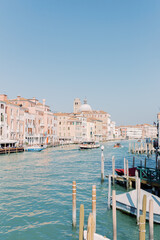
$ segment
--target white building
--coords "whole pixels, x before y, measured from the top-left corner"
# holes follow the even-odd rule
[[[142,128],[134,126],[129,126],[131,127],[127,127],[127,137],[130,139],[138,139],[142,138]]]
[[[94,133],[95,125],[94,121],[88,118],[87,121],[87,139],[85,140],[90,141],[96,140],[95,139],[95,134]]]

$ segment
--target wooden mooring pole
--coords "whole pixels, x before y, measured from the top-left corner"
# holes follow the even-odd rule
[[[112,174],[113,186],[115,183],[115,159],[113,155],[112,157]]]
[[[117,226],[116,217],[116,193],[114,189],[112,192],[112,211],[113,225],[113,240],[117,240],[117,227],[116,224]]]
[[[143,196],[142,209],[142,215],[144,215],[145,219],[146,222],[146,208],[147,200],[147,196],[145,195]]]
[[[139,219],[139,240],[145,240],[145,231],[146,233],[145,226],[145,216],[143,215],[141,215]]]
[[[110,205],[111,195],[111,175],[109,175],[108,180],[108,209],[110,209]]]
[[[126,163],[127,167],[126,166],[127,170],[127,178],[126,181],[127,179],[126,183],[127,190],[129,187],[129,173],[128,160],[126,161],[127,165]]]
[[[154,240],[154,234],[153,219],[153,201],[152,198],[149,202],[149,240]]]
[[[101,156],[101,182],[105,181],[104,180],[104,154],[103,153],[104,147],[102,144],[101,151],[102,149]]]
[[[124,157],[124,176],[126,176],[126,159]]]
[[[96,232],[96,187],[94,184],[92,187],[92,211],[94,220],[95,226],[94,232]]]
[[[139,224],[140,209],[140,178],[137,177],[136,186],[136,188],[137,192],[136,190],[137,194],[137,224]]]
[[[73,181],[72,186],[72,223],[73,227],[76,227],[76,181]]]
[[[80,212],[79,227],[79,240],[83,240],[84,230],[84,206],[82,203],[80,206]]]
[[[94,240],[94,231],[95,227],[94,224],[95,226],[93,214],[91,212],[89,215],[87,229],[87,240]]]
[[[144,166],[146,169],[146,159],[145,157],[145,162]]]
[[[131,151],[131,143],[129,143],[129,154]]]
[[[135,164],[135,156],[133,156],[133,163],[132,167],[134,168]]]

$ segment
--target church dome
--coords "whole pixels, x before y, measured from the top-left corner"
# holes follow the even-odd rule
[[[84,103],[85,104],[81,105],[81,107],[79,109],[80,112],[92,111],[92,109],[90,105],[86,103],[88,102],[87,101],[85,98]]]

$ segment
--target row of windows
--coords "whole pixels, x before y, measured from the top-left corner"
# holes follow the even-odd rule
[[[82,125],[82,123],[80,122],[67,122],[67,125]],[[66,125],[66,122],[61,122],[60,120],[59,125]]]

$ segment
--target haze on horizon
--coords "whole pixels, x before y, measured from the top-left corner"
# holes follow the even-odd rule
[[[116,125],[123,125],[147,123],[152,124],[156,119],[156,115],[160,110],[160,100],[159,96],[160,88],[160,30],[159,26],[160,18],[160,0],[151,1],[147,0],[138,1],[118,0],[113,1],[105,0],[98,1],[72,0],[67,1],[49,0],[45,1],[39,0],[32,1],[10,0],[0,0],[0,81],[1,85],[0,92],[7,94],[9,98],[14,98],[19,95],[28,98],[36,97],[38,100],[46,99],[46,104],[50,106],[53,111],[69,112],[73,112],[73,101],[77,96],[82,102],[86,95],[89,104],[95,109],[107,111],[111,116],[112,120],[116,121]]]

